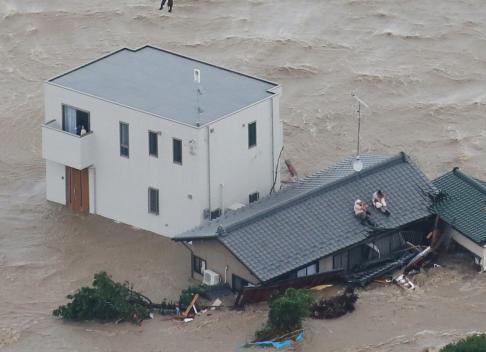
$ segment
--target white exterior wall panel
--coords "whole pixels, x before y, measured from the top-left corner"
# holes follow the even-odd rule
[[[453,240],[463,247],[468,250],[480,259],[480,263],[482,271],[486,270],[486,248],[474,242],[455,229],[453,229],[451,234]]]
[[[224,208],[236,203],[249,204],[249,194],[259,192],[261,198],[268,195],[272,187],[274,174],[273,150],[281,147],[281,137],[276,138],[271,134],[281,134],[281,129],[273,129],[272,112],[272,98],[243,110],[227,118],[210,125],[210,135],[211,199],[212,209],[221,208],[223,200]],[[248,124],[256,121],[257,139],[256,146],[248,148]],[[220,184],[224,185],[222,190]]]
[[[60,164],[47,160],[46,163],[46,199],[51,201],[65,205],[66,203],[66,197],[65,174],[65,165]]]

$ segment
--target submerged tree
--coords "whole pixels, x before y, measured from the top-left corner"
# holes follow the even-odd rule
[[[283,295],[280,295],[273,297],[269,300],[269,306],[268,321],[264,328],[256,332],[256,338],[259,340],[268,339],[272,339],[291,332],[301,328],[303,319],[310,315],[310,307],[312,303],[312,297],[309,291],[305,289],[300,289],[288,288]]]
[[[127,282],[122,283],[118,283],[112,280],[110,276],[105,272],[100,272],[94,275],[93,287],[83,287],[79,289],[72,295],[66,297],[72,301],[67,304],[59,307],[53,311],[53,315],[61,318],[65,320],[73,320],[77,321],[86,320],[113,321],[130,321],[135,323],[139,323],[143,320],[149,318],[150,308],[160,308],[160,305],[153,304],[152,301],[140,293],[133,290],[131,285]]]

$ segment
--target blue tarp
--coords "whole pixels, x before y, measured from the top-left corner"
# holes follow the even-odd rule
[[[279,349],[286,347],[290,345],[295,341],[301,341],[304,337],[304,331],[302,330],[295,338],[295,340],[291,339],[289,339],[281,341],[260,341],[251,343],[248,345],[253,345],[266,346],[273,347]]]

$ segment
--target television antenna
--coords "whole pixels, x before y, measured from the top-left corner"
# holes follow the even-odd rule
[[[193,73],[194,77],[194,81],[196,84],[196,109],[198,116],[197,126],[199,126],[201,121],[201,114],[202,114],[204,110],[202,108],[200,101],[203,94],[203,90],[201,84],[201,73],[200,69],[194,69]]]
[[[360,158],[360,140],[361,118],[361,106],[365,106],[364,107],[369,109],[369,105],[360,98],[354,93],[350,94],[356,101],[358,105],[357,108],[358,127],[357,132],[357,150],[356,157],[352,164],[354,170],[357,172],[361,171],[363,168],[363,163]]]

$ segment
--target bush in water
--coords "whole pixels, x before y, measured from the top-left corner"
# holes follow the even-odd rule
[[[439,352],[482,352],[486,351],[486,334],[482,334],[478,335],[473,335],[460,340],[454,343],[449,344],[442,348]]]
[[[269,306],[268,321],[263,329],[257,331],[255,335],[257,340],[272,339],[301,328],[303,319],[310,315],[310,308],[312,301],[312,297],[309,291],[304,289],[300,289],[288,288],[283,295],[274,296],[269,301]]]
[[[128,282],[122,283],[114,282],[106,272],[98,272],[94,277],[92,287],[83,287],[79,289],[72,295],[66,297],[72,301],[67,304],[59,307],[53,311],[53,315],[61,318],[65,320],[71,320],[80,321],[84,320],[117,321],[124,320],[138,323],[149,317],[149,310],[153,304],[148,298],[137,292],[132,289]]]

